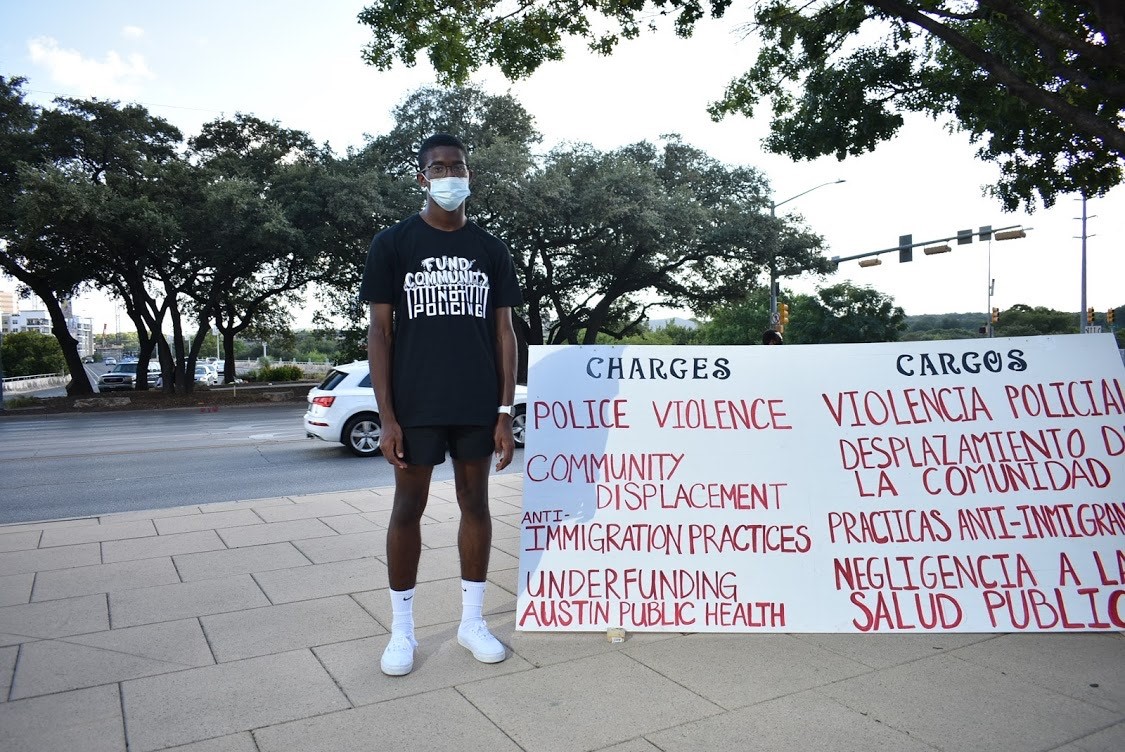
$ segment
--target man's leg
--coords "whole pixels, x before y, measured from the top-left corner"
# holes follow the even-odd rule
[[[488,483],[491,458],[487,456],[478,460],[454,460],[455,489],[460,512],[460,522],[458,538],[462,579],[483,582],[487,578],[492,532],[492,523],[488,502]]]
[[[415,587],[421,548],[420,521],[427,504],[433,466],[411,465],[404,469],[395,468],[395,495],[387,535],[387,550],[390,587],[395,590],[403,590]]]
[[[427,504],[432,467],[412,465],[404,469],[395,468],[396,486],[393,507],[387,534],[387,550],[392,616],[391,638],[381,658],[381,669],[386,674],[395,676],[407,674],[412,670],[414,646],[413,599],[421,548],[420,520]]]
[[[506,656],[506,649],[489,631],[482,615],[485,585],[491,544],[492,524],[488,503],[488,480],[491,456],[470,460],[454,460],[455,488],[461,515],[458,537],[462,582],[462,618],[458,633],[458,643],[471,651],[477,660],[487,663],[501,662]]]

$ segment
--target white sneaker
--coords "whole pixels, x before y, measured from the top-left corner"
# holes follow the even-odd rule
[[[506,650],[503,644],[492,635],[484,620],[476,620],[461,624],[458,630],[458,644],[472,652],[476,660],[485,663],[497,663],[503,661],[506,657]]]
[[[417,642],[412,635],[392,633],[390,640],[382,655],[380,667],[383,673],[389,676],[401,676],[410,673],[413,667],[414,652]]]

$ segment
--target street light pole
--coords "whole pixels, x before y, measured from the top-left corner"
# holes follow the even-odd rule
[[[771,253],[769,262],[770,280],[770,324],[775,326],[778,319],[777,281],[777,254],[775,249]],[[846,182],[844,178],[820,184],[792,196],[782,201],[770,203],[771,219],[776,219],[776,208],[825,186]]]

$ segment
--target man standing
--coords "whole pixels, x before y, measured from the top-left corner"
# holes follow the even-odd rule
[[[367,356],[382,425],[380,444],[385,457],[395,468],[395,496],[386,540],[393,620],[390,639],[381,659],[381,670],[388,675],[405,675],[413,669],[415,641],[412,609],[421,547],[421,518],[426,506],[433,467],[451,455],[461,516],[458,536],[463,608],[457,641],[481,662],[494,663],[505,659],[506,649],[489,631],[482,615],[492,531],[488,500],[489,458],[495,454],[497,471],[509,465],[515,448],[511,428],[517,356],[511,309],[522,302],[511,256],[502,242],[466,218],[465,202],[472,176],[464,144],[454,136],[437,133],[419,147],[417,183],[427,192],[423,210],[376,235],[369,248],[359,298],[371,305]]]

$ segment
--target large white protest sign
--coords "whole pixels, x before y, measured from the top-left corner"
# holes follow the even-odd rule
[[[777,631],[784,632],[1119,630],[1125,626],[1125,371],[1111,336],[1070,336],[878,344],[768,347],[544,346],[531,348],[517,628],[527,630]]]

